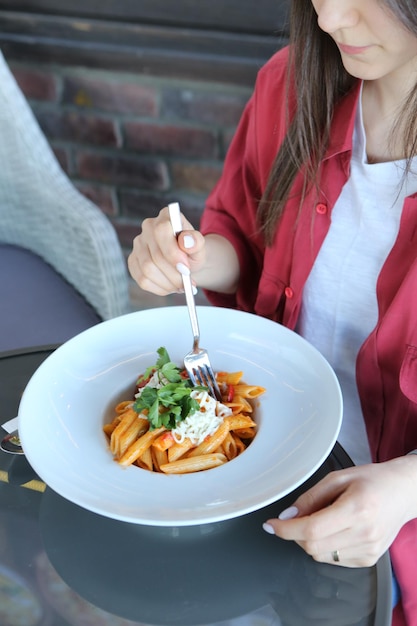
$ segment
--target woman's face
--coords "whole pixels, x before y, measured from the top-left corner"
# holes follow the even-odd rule
[[[339,49],[345,69],[353,76],[366,80],[380,79],[392,74],[404,74],[409,81],[413,74],[413,84],[416,80],[417,64],[417,39],[388,9],[380,0],[311,0],[318,17],[318,26],[332,37]]]

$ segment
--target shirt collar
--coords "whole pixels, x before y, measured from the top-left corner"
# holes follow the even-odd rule
[[[341,100],[337,105],[335,109],[332,123],[329,144],[326,153],[325,160],[343,152],[351,152],[353,144],[353,134],[355,123],[355,119],[357,107],[361,91],[362,81],[358,80],[352,88]]]

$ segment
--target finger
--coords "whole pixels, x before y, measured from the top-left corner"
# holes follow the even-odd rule
[[[349,503],[344,504],[337,500],[337,501],[323,509],[309,515],[299,516],[292,519],[268,519],[264,528],[267,532],[273,532],[278,536],[287,540],[294,540],[300,542],[317,542],[349,529],[351,525],[350,518],[345,508],[349,508]]]
[[[304,539],[295,542],[308,554],[316,561],[323,563],[328,563],[334,565],[341,565],[347,567],[368,567],[374,565],[382,554],[388,549],[389,545],[379,542],[375,542],[353,524],[351,527],[323,538]]]
[[[345,491],[351,480],[351,475],[349,471],[341,470],[331,472],[321,480],[308,490],[298,497],[294,504],[301,516],[310,514],[321,510],[329,506],[340,497],[341,494]]]
[[[327,547],[323,552],[319,552],[311,555],[314,560],[322,563],[326,563],[344,568],[354,568],[371,567],[377,562],[380,556],[379,552],[375,552],[375,547],[371,544],[343,545],[343,540],[335,539],[335,541],[342,541],[342,547],[332,550]]]
[[[205,244],[204,240],[204,236],[197,230],[183,230],[178,236],[178,246],[190,257],[192,261],[196,261],[198,256],[202,253]]]
[[[182,289],[182,279],[177,267],[179,262],[187,267],[188,260],[187,256],[179,247],[168,217],[168,210],[164,208],[156,218],[150,218],[143,221],[141,234],[134,239],[132,252],[128,259],[128,265],[131,275],[141,288],[159,295],[165,295]]]
[[[277,519],[271,519],[267,521],[276,534],[285,539],[301,540],[306,539],[324,538],[349,528],[354,521],[353,519],[355,510],[353,500],[346,496],[349,488],[350,475],[341,471],[331,473],[299,497],[290,508],[283,510]]]
[[[315,518],[320,517],[325,518],[332,508],[336,507],[337,503],[324,511],[322,516],[320,512],[303,519],[307,522],[302,534],[302,539],[294,539],[305,552],[312,556],[316,561],[352,567],[368,567],[374,565],[383,553],[387,551],[392,542],[389,536],[376,534],[367,527],[355,522],[356,516],[351,517],[340,524],[338,529],[336,525],[336,516],[330,524],[335,532],[327,534],[328,525],[321,520],[318,526]]]
[[[164,249],[155,241],[151,241],[149,247],[149,255],[147,259],[143,261],[142,272],[147,279],[155,281],[160,287],[170,291],[177,291],[183,287],[179,265],[188,269],[188,261],[185,255],[179,249],[174,235],[171,231],[165,240],[165,245]]]
[[[132,277],[142,289],[152,292],[158,295],[165,295],[177,291],[181,288],[182,284],[181,276],[176,268],[171,266],[164,257],[157,244],[149,237],[149,244],[145,238],[140,235],[134,241],[133,249],[128,258],[128,265],[129,271]]]
[[[143,261],[142,263],[140,257],[132,254],[128,258],[128,267],[131,275],[141,289],[155,294],[156,295],[163,296],[178,291],[178,288],[151,262]]]

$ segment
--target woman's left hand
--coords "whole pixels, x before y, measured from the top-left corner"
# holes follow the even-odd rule
[[[354,467],[332,472],[296,500],[292,506],[281,513],[280,518],[268,520],[265,529],[286,540],[294,540],[317,561],[337,564],[349,567],[365,567],[374,565],[380,557],[391,545],[402,526],[408,521],[417,516],[417,455],[410,455],[382,463]]]

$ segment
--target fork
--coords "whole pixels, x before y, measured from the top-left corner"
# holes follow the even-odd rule
[[[186,275],[182,274],[183,285],[193,334],[193,348],[184,358],[184,364],[191,381],[195,386],[199,385],[207,387],[211,396],[219,401],[222,400],[221,395],[207,351],[199,346],[200,334],[192,283],[190,274]],[[177,238],[182,229],[179,203],[172,203],[168,205],[169,215],[174,234]]]

